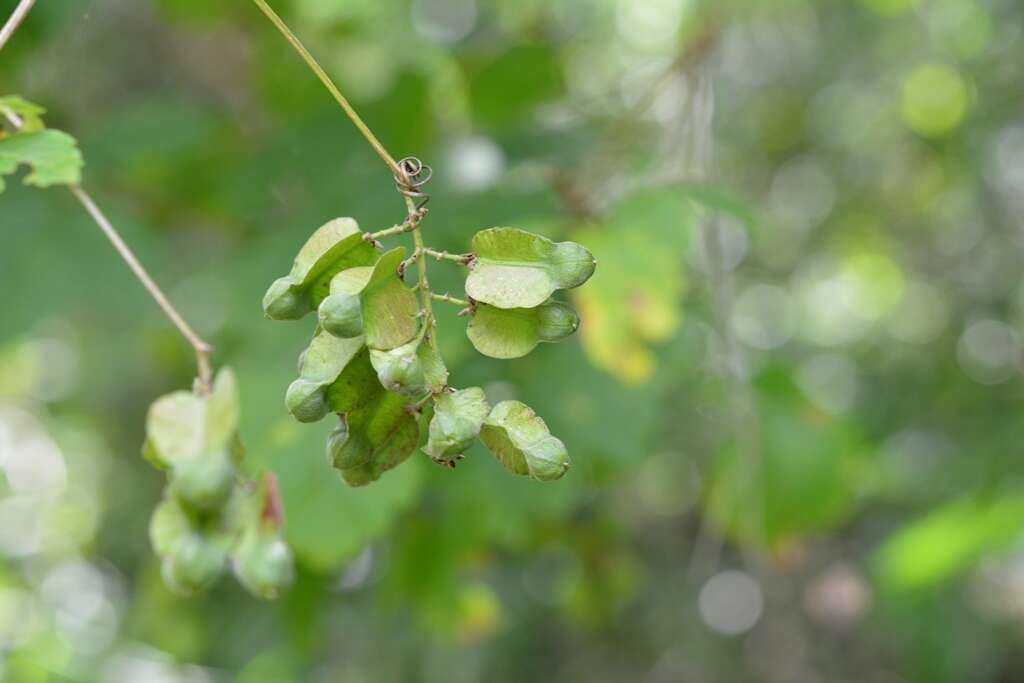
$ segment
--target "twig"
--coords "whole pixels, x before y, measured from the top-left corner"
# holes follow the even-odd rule
[[[443,294],[431,293],[431,297],[433,300],[442,301],[462,306],[469,306],[471,305],[469,301],[450,296],[448,293]]]
[[[439,251],[425,247],[423,253],[433,257],[439,261],[443,260],[447,260],[459,263],[462,265],[468,265],[473,258],[473,254],[451,254],[446,251]]]
[[[298,38],[284,22],[264,0],[252,0],[299,54],[339,104],[353,123],[379,156],[388,166],[397,177],[405,177],[405,172],[388,152],[326,73],[317,61]]]
[[[21,0],[9,18],[0,31],[0,49],[2,49],[8,40],[13,34],[28,13],[36,0]]]
[[[166,315],[195,351],[200,385],[205,393],[209,391],[211,380],[211,370],[210,357],[213,347],[201,338],[185,320],[141,264],[131,250],[85,190],[77,185],[70,185],[69,190],[84,207],[109,240],[118,253]]]
[[[116,251],[132,271],[143,286],[185,339],[195,349],[200,388],[205,393],[209,392],[212,374],[210,357],[213,347],[199,336],[178,311],[142,265],[134,254],[90,196],[80,185],[67,185],[68,189],[82,205],[107,237]],[[15,129],[20,129],[23,122],[17,114],[5,108],[2,112]]]

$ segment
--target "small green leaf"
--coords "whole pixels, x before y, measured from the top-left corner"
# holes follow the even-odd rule
[[[555,480],[563,476],[569,467],[568,453],[563,443],[550,433],[544,421],[529,407],[518,401],[508,400],[497,404],[485,420],[480,432],[480,439],[509,471],[543,481]]]
[[[0,97],[0,112],[13,113],[21,119],[22,123],[20,131],[25,133],[38,131],[45,128],[41,115],[47,111],[43,107],[28,101],[17,95]],[[4,133],[0,132],[0,137],[4,137]]]
[[[411,396],[421,396],[428,392],[437,394],[446,386],[448,372],[436,348],[429,342],[425,336],[421,336],[406,344],[388,351],[370,349],[370,359],[380,382],[387,390]]]
[[[247,590],[258,597],[265,599],[273,599],[294,580],[294,563],[291,550],[277,531],[261,528],[246,531],[233,554],[233,566],[237,578]]]
[[[288,275],[278,279],[270,287],[262,300],[266,317],[277,320],[292,320],[299,319],[315,309],[328,294],[330,281],[338,273],[349,268],[372,265],[377,259],[376,250],[363,238],[355,220],[351,218],[337,218],[323,225],[312,235],[299,252]]]
[[[447,462],[462,454],[478,436],[483,422],[490,411],[490,406],[482,389],[477,386],[449,393],[443,393],[434,399],[434,414],[430,422],[428,442],[423,450],[436,462]]]
[[[561,340],[575,332],[579,325],[579,318],[573,308],[567,304],[553,301],[549,301],[537,307],[502,309],[484,304],[477,304],[467,328],[467,335],[477,351],[487,356],[502,359],[518,358],[527,354],[541,342],[552,342]]]
[[[505,309],[535,307],[547,300],[555,290],[573,288],[582,284],[593,274],[596,264],[593,255],[584,247],[574,242],[554,242],[541,236],[514,228],[500,227],[477,232],[472,241],[472,249],[476,258],[466,282],[466,293],[474,300]]]
[[[352,486],[362,486],[378,479],[382,473],[404,462],[416,448],[419,441],[419,422],[407,408],[406,399],[398,394],[387,392],[379,395],[374,401],[344,415],[335,431],[328,437],[327,448],[328,457],[333,466],[339,470],[344,480]]]
[[[0,176],[14,172],[21,163],[32,167],[31,172],[24,179],[25,184],[43,187],[59,184],[74,185],[80,183],[83,160],[74,138],[61,131],[48,129],[29,132],[20,132],[0,138]],[[4,181],[0,177],[0,192],[4,189]]]
[[[331,280],[330,294],[321,304],[318,311],[321,324],[327,331],[341,337],[350,337],[365,334],[367,344],[370,348],[388,350],[409,342],[416,335],[418,306],[414,293],[398,278],[398,268],[405,256],[405,248],[399,247],[385,253],[371,269],[360,268],[341,272]]]
[[[314,335],[309,347],[302,354],[299,367],[300,377],[289,386],[286,396],[286,405],[289,412],[300,422],[314,422],[323,418],[329,411],[331,407],[327,397],[329,387],[338,380],[348,366],[364,347],[362,337],[347,339],[337,337],[319,329]]]

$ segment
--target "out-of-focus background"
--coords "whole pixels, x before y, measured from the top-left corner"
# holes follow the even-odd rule
[[[191,384],[193,357],[67,191],[9,184],[0,201],[0,666],[4,680],[136,682],[574,681],[865,683],[1024,680],[1024,389],[1022,385],[1024,174],[1024,9],[1018,0],[279,0],[275,3],[395,155],[415,154],[435,168],[426,237],[435,247],[462,252],[477,229],[510,224],[587,244],[601,261],[594,279],[572,295],[584,318],[577,337],[508,363],[482,358],[466,342],[463,320],[444,310],[441,340],[454,383],[529,402],[569,447],[574,466],[563,480],[545,485],[510,476],[481,448],[451,472],[418,455],[365,490],[347,488],[326,464],[322,444],[331,424],[295,424],[282,405],[310,326],[264,321],[259,300],[312,230],[333,216],[354,216],[366,230],[391,226],[405,215],[388,173],[312,75],[251,3],[196,0],[40,1],[0,56],[0,94],[18,94],[48,107],[48,123],[78,137],[86,160],[84,184],[240,381],[248,468],[278,473],[300,572],[295,587],[275,603],[258,602],[227,579],[202,598],[180,599],[165,589],[145,531],[163,480],[140,456],[144,412],[154,397]],[[431,263],[432,281],[459,294],[456,267]]]

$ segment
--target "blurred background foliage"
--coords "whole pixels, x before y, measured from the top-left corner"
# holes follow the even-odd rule
[[[1024,679],[1024,470],[1020,458],[1024,292],[1019,279],[1024,225],[1024,10],[1017,0],[279,0],[275,3],[395,155],[416,154],[434,167],[427,242],[457,253],[481,227],[512,225],[586,243],[601,261],[594,279],[574,294],[584,322],[577,338],[504,363],[475,355],[454,312],[441,311],[442,344],[457,385],[482,384],[493,400],[515,397],[532,404],[570,448],[574,468],[555,484],[513,479],[482,449],[451,471],[418,456],[366,489],[348,489],[327,466],[322,445],[330,425],[300,426],[282,408],[307,326],[270,325],[260,315],[260,297],[312,230],[333,216],[354,216],[366,230],[391,226],[405,214],[386,170],[300,61],[250,3],[194,0],[39,2],[0,57],[0,89],[46,105],[50,124],[78,136],[86,159],[85,185],[240,381],[249,467],[278,473],[300,571],[296,586],[277,603],[260,603],[226,580],[204,598],[178,599],[163,586],[145,529],[163,482],[139,455],[146,407],[156,396],[191,383],[193,358],[67,192],[11,184],[0,200],[0,468],[0,668],[10,681],[200,682],[379,681],[1008,681]],[[458,276],[439,263],[430,277],[457,295]]]

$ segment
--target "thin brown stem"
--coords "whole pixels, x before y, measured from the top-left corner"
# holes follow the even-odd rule
[[[21,0],[7,21],[0,30],[0,49],[2,49],[6,43],[24,19],[34,4],[36,0]]]
[[[204,392],[209,390],[211,379],[211,370],[210,357],[213,347],[199,336],[187,322],[165,295],[90,196],[79,185],[70,185],[69,190],[83,206],[109,240],[114,248],[132,271],[157,304],[195,351],[196,355],[200,385]]]
[[[398,164],[358,114],[317,61],[285,23],[264,0],[252,0],[299,54],[342,108],[353,123],[379,156],[388,166],[396,177],[403,178],[405,174]]]
[[[207,394],[210,390],[212,374],[210,359],[213,347],[199,336],[174,306],[146,270],[107,218],[84,189],[78,184],[68,186],[69,190],[82,205],[107,237],[116,251],[132,271],[157,304],[195,351],[200,390]],[[0,32],[0,49],[33,5],[34,0],[22,0],[11,17]],[[16,131],[22,127],[23,121],[16,113],[4,107],[2,113]]]

